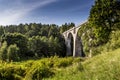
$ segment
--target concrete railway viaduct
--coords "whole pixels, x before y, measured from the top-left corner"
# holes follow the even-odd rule
[[[83,54],[83,49],[82,42],[80,37],[78,37],[78,30],[79,30],[81,26],[77,27],[74,27],[66,31],[62,34],[64,36],[65,42],[66,47],[67,51],[66,55],[68,56],[73,55],[71,56],[76,57],[83,56],[84,52]],[[74,46],[71,46],[71,42],[73,45]],[[73,41],[72,39],[73,37]],[[73,48],[73,49],[72,50],[72,48]]]

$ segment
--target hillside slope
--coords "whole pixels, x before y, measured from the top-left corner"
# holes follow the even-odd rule
[[[104,53],[105,54],[101,54],[89,59],[88,59],[85,61],[81,63],[78,63],[66,68],[67,69],[63,69],[60,71],[53,77],[49,79],[45,79],[48,80],[120,80],[120,48],[118,49],[117,49],[113,51]]]
[[[95,79],[94,80],[98,79],[99,80],[120,80],[120,49],[117,49],[117,50],[102,54],[95,57],[91,59],[84,62],[83,65],[86,71],[86,77],[91,79],[91,80]]]

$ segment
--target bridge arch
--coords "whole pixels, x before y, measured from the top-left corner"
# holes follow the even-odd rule
[[[83,49],[82,48],[84,47],[82,46],[82,41],[81,41],[81,38],[78,37],[78,30],[80,29],[80,26],[79,27],[74,27],[66,31],[63,33],[64,39],[65,39],[66,49],[67,49],[67,53],[66,53],[67,56],[70,56],[72,53],[73,57],[83,56]],[[71,43],[73,43],[73,48],[70,46]],[[71,42],[71,39],[73,37],[73,41]],[[72,35],[70,36],[70,35]],[[73,36],[71,37],[71,36]],[[71,48],[72,48],[72,49]],[[73,49],[73,50],[72,50]]]
[[[67,41],[67,45],[68,49],[67,47],[67,54],[68,52],[67,56],[72,56],[73,54],[73,50],[74,44],[73,46],[74,42],[73,44],[74,39],[72,33],[71,32],[67,34],[69,35],[66,37],[68,37]]]

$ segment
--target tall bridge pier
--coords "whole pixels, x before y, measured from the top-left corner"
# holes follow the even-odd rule
[[[82,42],[80,37],[78,37],[78,31],[80,27],[74,27],[64,32],[63,34],[65,41],[66,48],[67,50],[66,55],[68,56],[72,55],[74,57],[78,57],[83,56],[83,49]],[[72,42],[73,44],[73,48],[72,50],[71,44]],[[72,39],[73,37],[73,42],[72,41],[71,37]],[[73,53],[72,51],[73,50]]]

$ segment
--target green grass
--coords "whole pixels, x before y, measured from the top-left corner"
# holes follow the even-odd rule
[[[100,54],[92,58],[88,58],[88,59],[84,61],[84,59],[78,58],[71,58],[73,57],[63,58],[53,57],[49,58],[45,58],[38,60],[31,60],[20,62],[12,62],[8,63],[0,61],[0,80],[120,80],[120,49],[117,49],[113,51]]]
[[[101,54],[89,59],[88,59],[85,61],[81,63],[76,63],[69,67],[63,69],[57,73],[56,74],[55,76],[48,79],[44,79],[47,80],[120,80],[120,49],[117,49],[117,50]]]
[[[96,79],[99,80],[120,80],[120,49],[117,49],[117,50],[101,54],[102,55],[96,55],[98,56],[94,57],[91,59],[84,62],[83,65],[85,73],[87,79],[96,80]]]

